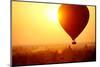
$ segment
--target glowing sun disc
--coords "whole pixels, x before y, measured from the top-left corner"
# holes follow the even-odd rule
[[[47,9],[47,14],[48,20],[53,22],[54,24],[58,23],[58,10],[59,6],[58,5],[56,6],[51,6],[51,7]]]

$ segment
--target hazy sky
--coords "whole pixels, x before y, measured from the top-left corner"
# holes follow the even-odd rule
[[[61,44],[72,43],[72,39],[70,37],[63,29],[60,25],[58,20],[57,13],[58,9],[60,5],[61,4],[53,4],[39,3],[35,3],[19,2],[12,2],[12,44],[14,45],[18,45],[22,44],[26,45],[43,44]],[[77,42],[95,42],[95,7],[91,6],[88,6],[89,12],[90,12],[90,16],[89,21],[87,25],[83,31],[76,39]]]

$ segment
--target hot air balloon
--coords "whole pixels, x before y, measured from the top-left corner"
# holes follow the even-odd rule
[[[61,26],[62,26],[66,33],[68,33],[72,40],[73,40],[72,44],[76,44],[75,40],[82,31],[83,31],[87,24],[89,19],[89,11],[87,7],[88,6],[82,5],[67,5],[63,4],[59,7],[58,14],[58,18]]]

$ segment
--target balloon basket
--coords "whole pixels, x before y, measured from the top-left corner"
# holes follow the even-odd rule
[[[72,44],[76,44],[75,40],[74,42],[73,40]]]

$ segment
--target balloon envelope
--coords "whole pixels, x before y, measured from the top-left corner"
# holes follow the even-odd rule
[[[74,39],[75,41],[75,39],[83,30],[87,24],[88,22],[89,16],[89,12],[87,7],[83,5],[61,5],[58,11],[58,17],[61,25],[65,31],[69,34],[73,41]]]

